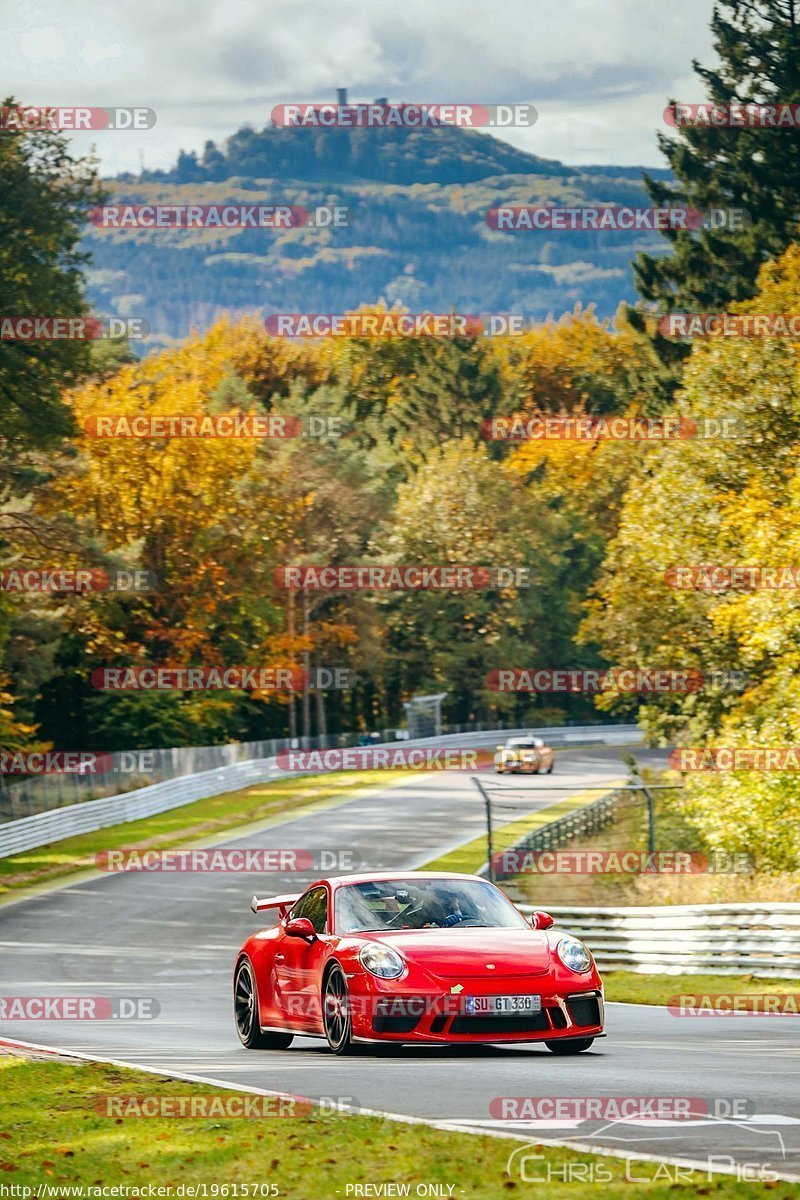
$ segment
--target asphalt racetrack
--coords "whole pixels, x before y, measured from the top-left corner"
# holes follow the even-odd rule
[[[551,1140],[695,1162],[738,1163],[745,1178],[761,1168],[788,1179],[800,1177],[800,1019],[791,1017],[675,1017],[662,1008],[616,1004],[607,1006],[607,1037],[575,1058],[556,1058],[543,1047],[522,1046],[449,1048],[364,1047],[352,1058],[336,1058],[322,1041],[299,1036],[288,1051],[247,1051],[238,1042],[232,1018],[231,973],[236,952],[246,935],[266,922],[249,911],[250,895],[295,892],[315,876],[231,873],[127,873],[94,877],[0,906],[0,988],[3,996],[81,995],[154,998],[161,1010],[155,1019],[70,1021],[24,1020],[0,1022],[0,1036],[242,1087],[327,1098],[345,1105],[476,1129],[501,1129],[538,1142]],[[415,775],[406,782],[243,836],[226,836],[225,846],[353,850],[354,869],[413,868],[484,831],[483,805],[468,774],[435,772]],[[712,1117],[660,1123],[585,1121],[538,1124],[495,1120],[489,1107],[493,1098],[522,1097],[689,1097],[706,1099]],[[554,803],[568,793],[624,776],[620,749],[595,747],[559,751],[553,776],[530,778],[531,808]],[[729,1120],[737,1105],[746,1105],[748,1120]],[[636,752],[641,763],[662,760],[655,752]],[[545,879],[540,904],[547,908]]]

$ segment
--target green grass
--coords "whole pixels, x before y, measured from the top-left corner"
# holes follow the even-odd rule
[[[346,1200],[348,1184],[409,1183],[412,1197],[418,1184],[451,1185],[453,1200],[493,1200],[513,1194],[536,1196],[544,1193],[506,1175],[506,1164],[518,1141],[444,1131],[357,1115],[230,1118],[105,1116],[106,1097],[233,1096],[231,1092],[95,1063],[45,1062],[7,1056],[0,1059],[0,1177],[6,1186],[31,1187],[30,1197],[40,1196],[43,1183],[55,1188],[71,1186],[170,1186],[205,1184],[209,1198],[214,1187],[237,1184],[275,1185],[278,1194],[292,1200]],[[554,1148],[530,1147],[544,1157],[534,1164],[537,1174],[550,1172],[554,1181],[546,1186],[547,1200],[596,1200],[598,1194],[616,1200],[639,1193],[625,1178],[626,1164],[622,1160]],[[628,1167],[632,1178],[657,1179],[645,1188],[650,1200],[698,1195],[745,1200],[763,1196],[763,1183],[741,1184],[721,1175],[708,1180],[704,1172],[640,1162]],[[601,1194],[595,1182],[561,1181],[569,1163],[586,1179],[588,1172],[604,1171]],[[770,1195],[789,1200],[791,1184],[776,1185]],[[457,1085],[458,1062],[453,1063],[453,1086]],[[680,1169],[684,1183],[675,1183],[674,1173]]]
[[[281,819],[312,806],[334,804],[358,795],[366,789],[400,783],[410,773],[401,769],[345,772],[278,780],[198,801],[164,813],[56,842],[0,859],[0,896],[15,890],[49,882],[93,867],[96,854],[101,851],[126,847],[165,849],[183,845],[194,840],[211,839],[229,830],[274,818]]]
[[[750,975],[693,974],[661,975],[642,974],[624,971],[603,972],[606,1001],[612,1001],[658,1005],[667,1005],[672,998],[681,995],[700,996],[718,994],[751,995],[760,994],[800,994],[800,979],[786,979],[762,978]]]
[[[595,790],[579,791],[553,804],[500,827],[494,833],[494,852],[498,853],[511,847],[526,835],[599,799],[605,793],[599,793]],[[487,837],[483,835],[427,863],[422,869],[475,873],[487,860]]]

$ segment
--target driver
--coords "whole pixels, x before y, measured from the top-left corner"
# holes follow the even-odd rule
[[[466,919],[466,915],[462,912],[459,900],[457,896],[451,896],[447,902],[447,914],[444,919],[443,923],[444,927],[450,927]]]

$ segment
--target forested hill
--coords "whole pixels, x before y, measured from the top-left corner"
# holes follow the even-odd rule
[[[288,178],[320,183],[335,182],[352,184],[365,181],[405,185],[417,183],[464,184],[492,176],[517,174],[565,177],[573,172],[559,162],[521,151],[490,135],[456,127],[374,129],[279,128],[268,125],[262,129],[243,128],[234,134],[221,149],[208,140],[202,155],[182,153],[173,171],[144,173],[142,179],[162,179],[174,183],[219,182],[235,176],[246,178]]]
[[[428,129],[284,129],[240,129],[221,148],[208,141],[202,154],[181,153],[174,168],[108,181],[113,200],[131,203],[346,205],[352,210],[347,229],[110,230],[90,228],[85,241],[93,259],[88,275],[90,296],[101,314],[143,317],[153,330],[153,345],[186,336],[192,327],[205,328],[221,313],[338,312],[383,300],[415,311],[516,312],[537,319],[560,315],[578,304],[594,303],[601,316],[611,316],[622,300],[635,300],[630,264],[636,250],[658,248],[664,241],[655,233],[536,232],[500,233],[487,228],[485,210],[499,204],[647,204],[638,168],[592,166],[583,170],[521,151],[487,133],[449,127]]]

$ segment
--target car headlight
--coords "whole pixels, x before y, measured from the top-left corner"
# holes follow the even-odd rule
[[[561,938],[557,945],[556,952],[561,962],[569,969],[578,973],[586,973],[591,969],[592,961],[590,954],[579,940],[571,936]]]
[[[405,968],[404,960],[390,947],[373,943],[363,947],[359,954],[359,959],[362,965],[371,973],[381,978],[388,979],[400,977]]]

